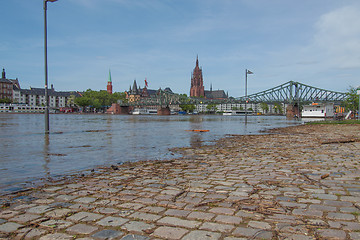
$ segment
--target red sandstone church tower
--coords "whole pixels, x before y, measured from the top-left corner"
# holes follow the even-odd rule
[[[107,92],[110,94],[112,94],[112,86],[111,73],[109,69],[109,79],[107,85]]]
[[[203,80],[202,69],[199,67],[198,56],[197,56],[195,69],[194,68],[191,80],[190,97],[204,97],[205,95],[204,91]]]

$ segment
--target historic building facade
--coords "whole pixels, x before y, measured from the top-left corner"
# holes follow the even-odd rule
[[[7,79],[5,69],[3,69],[2,72],[2,76],[0,80],[0,99],[7,99],[11,101],[13,100],[13,88],[20,88],[20,85],[18,79]]]
[[[140,100],[141,99],[152,97],[156,97],[157,94],[160,89],[158,90],[150,89],[149,90],[147,81],[145,78],[145,87],[143,88],[137,85],[137,83],[135,79],[132,87],[130,86],[128,91],[124,92],[126,93],[126,98],[127,98],[129,102],[135,102]],[[168,87],[167,87],[163,90],[172,93],[172,90]]]
[[[198,56],[196,60],[196,65],[193,71],[191,78],[191,84],[190,93],[190,97],[205,97],[205,93],[203,83],[203,79],[202,70],[199,66]]]
[[[22,89],[14,87],[13,92],[13,103],[25,104],[31,106],[45,106],[46,103],[45,98],[45,92],[44,88],[34,88],[30,87],[30,89]],[[80,94],[77,92],[61,92],[55,91],[55,90],[52,84],[51,87],[48,91],[49,103],[49,107],[54,108],[67,107],[69,106],[68,102],[68,98],[72,95],[79,98]]]
[[[211,84],[210,90],[204,90],[203,79],[202,69],[199,66],[198,56],[197,55],[196,61],[196,65],[193,71],[191,79],[190,97],[203,97],[207,99],[224,99],[228,98],[228,94],[227,93],[226,95],[224,90],[212,90],[212,86]]]

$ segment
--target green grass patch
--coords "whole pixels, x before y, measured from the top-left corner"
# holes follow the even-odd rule
[[[355,120],[352,119],[348,120],[328,120],[320,121],[308,122],[305,124],[310,125],[327,124],[360,124],[360,120]]]

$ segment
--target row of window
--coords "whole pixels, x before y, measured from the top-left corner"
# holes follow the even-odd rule
[[[4,94],[6,94],[11,95],[12,93],[12,91],[6,89],[2,89],[0,92]]]
[[[5,89],[12,89],[12,84],[1,83],[0,86],[0,88]]]

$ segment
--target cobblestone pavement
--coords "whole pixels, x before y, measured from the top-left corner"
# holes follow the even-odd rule
[[[163,239],[223,239],[227,240],[246,239],[360,239],[360,173],[359,169],[360,137],[360,125],[313,125],[274,130],[271,135],[233,136],[220,140],[215,146],[205,146],[194,149],[188,148],[178,149],[185,155],[180,159],[158,162],[145,162],[115,166],[89,176],[75,178],[72,182],[51,184],[20,194],[9,204],[4,204],[0,211],[0,239],[122,239],[126,240]]]

